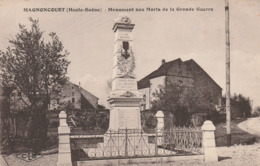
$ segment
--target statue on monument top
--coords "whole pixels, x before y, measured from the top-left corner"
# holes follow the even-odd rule
[[[116,24],[117,23],[128,24],[131,24],[131,19],[126,15],[128,14],[120,14],[117,16],[119,17],[114,20]]]

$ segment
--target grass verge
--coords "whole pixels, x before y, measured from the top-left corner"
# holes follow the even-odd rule
[[[237,125],[242,122],[248,119],[235,119],[231,121],[231,145],[240,145],[238,144],[246,145],[255,144],[253,143],[258,142],[260,141],[260,137],[251,134],[245,131],[240,129]],[[221,123],[216,125],[215,137],[216,139],[216,146],[218,147],[223,146],[227,146],[226,128],[226,123]]]

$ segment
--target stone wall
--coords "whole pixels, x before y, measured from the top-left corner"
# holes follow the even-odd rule
[[[222,90],[213,80],[197,63],[192,60],[187,64],[189,68],[189,69],[192,73],[194,82],[194,86],[196,94],[202,99],[204,100],[207,107],[212,107],[210,108],[215,109],[215,105],[221,105]]]
[[[179,85],[187,87],[193,87],[194,82],[192,77],[175,76],[173,76],[172,74],[171,76],[167,76],[166,81],[167,79],[167,85]]]

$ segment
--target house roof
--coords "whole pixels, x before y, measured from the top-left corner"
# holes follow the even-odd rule
[[[150,79],[151,79],[162,76],[166,76],[169,68],[174,64],[179,62],[179,63],[183,61],[179,58],[178,59],[171,61],[167,62],[163,64],[156,70],[151,73],[139,81],[138,82],[138,89],[141,89],[146,88],[150,86]]]
[[[92,97],[96,98],[97,101],[98,99],[98,97],[97,97],[88,91],[78,85],[75,84],[69,81],[69,83],[74,85],[77,89],[78,90],[82,93],[80,94],[87,100],[85,102],[92,105],[94,109],[95,107],[96,109],[96,107],[95,103],[91,103],[91,101],[90,96],[92,99]]]
[[[188,64],[192,64],[199,68],[200,70],[204,72],[209,79],[211,79],[212,82],[216,85],[222,90],[222,89],[212,78],[201,66],[192,59],[185,61],[184,62],[184,63],[190,65]]]
[[[87,95],[89,95],[98,99],[98,97],[97,97],[88,91],[81,87],[78,86],[80,85],[77,85],[69,81],[68,82],[72,84],[76,87],[78,88],[76,89],[80,89],[84,97]]]
[[[163,64],[156,70],[151,73],[142,79],[138,81],[138,89],[142,89],[145,88],[150,87],[150,79],[151,79],[162,76],[167,76],[168,74],[168,72],[171,66],[177,63],[181,63],[189,65],[193,64],[194,65],[204,72],[220,89],[222,89],[205,71],[192,59],[188,60],[183,62],[180,58],[179,58],[172,61],[167,62]]]
[[[91,103],[90,102],[81,92],[81,99],[82,109],[95,109],[94,105]]]

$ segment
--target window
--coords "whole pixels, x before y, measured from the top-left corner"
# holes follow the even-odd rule
[[[73,91],[72,94],[73,97],[75,95]]]
[[[72,89],[74,89],[74,86],[72,86]]]
[[[18,97],[21,97],[22,96],[20,90],[18,93]]]
[[[72,98],[72,103],[76,102],[75,101],[75,98]]]

